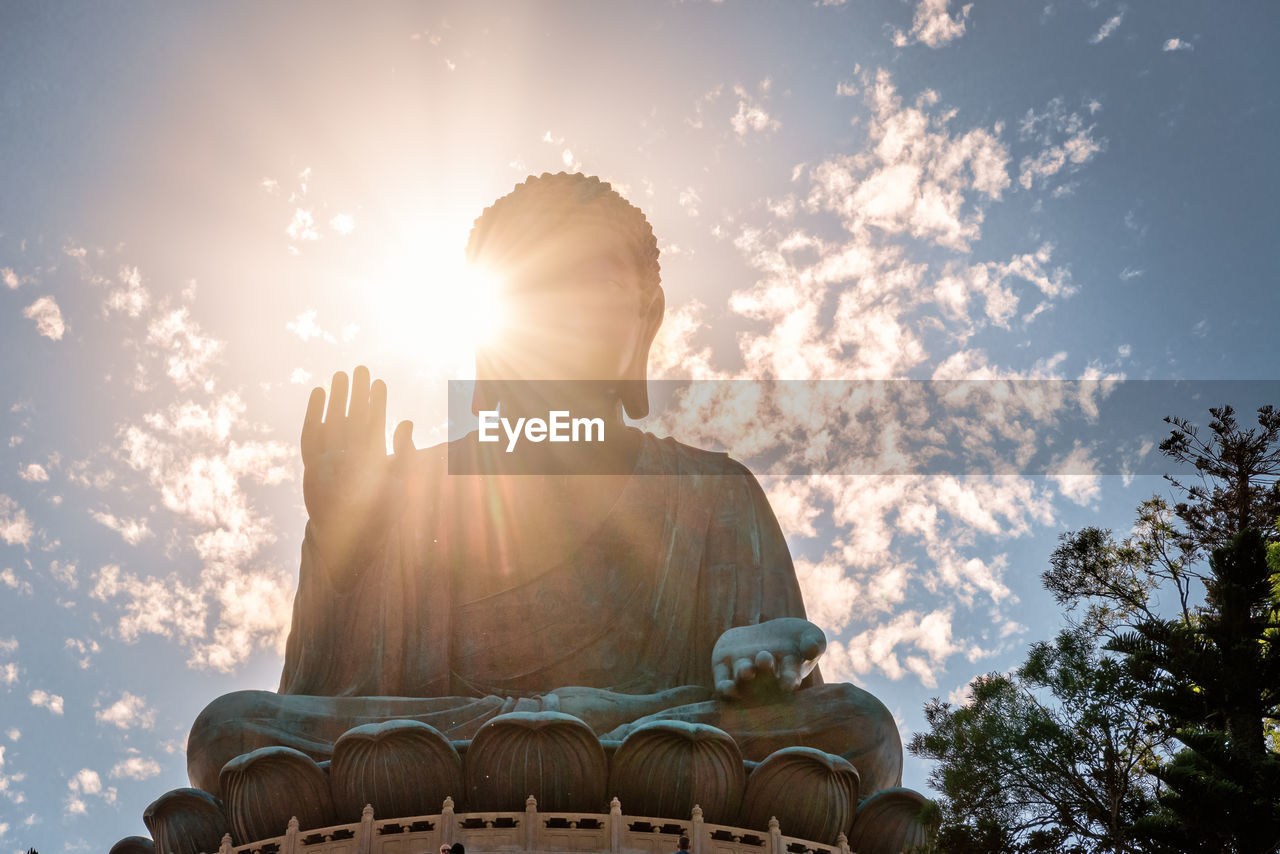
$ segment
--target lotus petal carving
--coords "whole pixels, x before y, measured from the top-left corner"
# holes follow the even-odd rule
[[[157,854],[198,854],[217,851],[224,834],[228,831],[228,822],[217,799],[209,793],[193,788],[180,788],[165,793],[147,806],[143,813],[143,821],[152,837]],[[116,844],[120,846],[137,837],[131,837]]]
[[[425,723],[409,720],[395,720],[364,725],[349,730],[336,741],[330,769],[330,784],[337,822],[359,822],[364,805],[371,804],[376,815],[385,817],[423,815],[437,812],[446,796],[460,799],[463,790],[461,758],[451,742],[436,729]]]
[[[770,754],[752,773],[747,783],[741,819],[743,826],[767,831],[770,817],[777,817],[783,834],[833,844],[840,833],[848,833],[853,820],[859,792],[860,778],[854,766],[841,757],[808,747],[787,747]]]
[[[153,840],[149,837],[129,836],[118,841],[111,848],[108,854],[154,854],[156,848]]]
[[[727,732],[709,725],[671,720],[650,722],[635,729],[624,739],[613,758],[610,774],[609,795],[618,797],[629,813],[662,817],[686,817],[695,805],[701,805],[706,822],[730,824],[735,821],[746,781],[742,755],[736,742]]]
[[[936,832],[940,816],[936,804],[915,791],[904,788],[894,788],[881,791],[862,802],[859,806],[848,842],[849,848],[862,854],[894,854],[906,850],[915,850],[928,844]]]
[[[466,753],[465,778],[468,808],[474,811],[524,810],[527,796],[534,795],[541,811],[601,811],[605,803],[605,789],[608,773],[604,750],[592,729],[578,718],[561,712],[512,712],[493,718],[479,729]]]
[[[224,766],[219,777],[234,842],[239,845],[285,834],[291,817],[296,816],[302,829],[325,827],[334,823],[334,813],[328,781],[323,770],[308,756],[291,748],[275,746],[261,748],[235,758]]]

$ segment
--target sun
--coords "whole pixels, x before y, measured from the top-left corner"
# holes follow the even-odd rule
[[[460,378],[469,378],[473,375],[475,350],[493,341],[502,327],[503,309],[497,276],[467,263],[464,255],[469,220],[425,219],[402,224],[399,237],[390,246],[368,282],[380,315],[384,316],[382,345],[427,370],[439,370]]]

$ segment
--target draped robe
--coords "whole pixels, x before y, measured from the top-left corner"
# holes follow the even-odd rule
[[[902,748],[891,716],[877,699],[852,685],[824,686],[816,668],[796,693],[772,705],[753,707],[713,699],[712,648],[725,629],[806,614],[788,547],[766,497],[749,470],[724,454],[704,451],[645,433],[634,468],[607,512],[560,561],[522,569],[503,524],[509,512],[498,479],[444,474],[442,455],[428,458],[435,473],[414,478],[412,496],[399,521],[353,570],[325,566],[308,524],[280,692],[238,692],[214,701],[193,727],[188,756],[192,784],[215,792],[221,763],[254,747],[281,743],[326,759],[335,739],[350,726],[397,717],[426,721],[453,739],[466,739],[495,715],[514,710],[567,710],[579,715],[606,737],[621,737],[643,719],[674,718],[722,726],[737,738],[746,758],[758,760],[780,746],[807,745],[842,754],[860,768],[866,792],[899,784]]]
[[[536,696],[566,685],[588,686],[626,693],[649,693],[686,685],[712,686],[711,649],[725,629],[781,617],[806,616],[787,545],[762,490],[746,468],[727,457],[644,434],[636,466],[607,515],[566,561],[525,574],[509,587],[470,595],[457,576],[474,571],[500,575],[512,557],[502,529],[507,512],[498,489],[476,476],[452,475],[431,478],[426,520],[409,515],[368,567],[344,583],[320,559],[311,536],[306,539],[280,693],[337,696]],[[459,555],[481,553],[488,566],[459,566]]]

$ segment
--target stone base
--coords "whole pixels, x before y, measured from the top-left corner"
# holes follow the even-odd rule
[[[339,739],[333,762],[319,764],[292,748],[266,747],[233,759],[221,772],[225,801],[194,789],[174,790],[148,808],[147,822],[158,854],[299,854],[434,854],[439,844],[462,841],[469,851],[618,851],[669,854],[682,834],[694,840],[694,854],[839,854],[852,848],[860,854],[897,852],[932,838],[928,800],[907,789],[886,790],[860,802],[858,771],[844,759],[809,747],[782,748],[759,763],[744,763],[734,738],[711,725],[655,720],[635,730],[621,743],[602,743],[584,722],[559,712],[505,714],[488,721],[471,742],[452,742],[424,723],[395,721],[356,728]],[[140,841],[122,840],[118,854],[141,854]],[[444,793],[442,812],[428,815],[422,807]],[[422,814],[374,822],[374,815],[403,815],[409,811]],[[635,813],[623,817],[619,793]]]

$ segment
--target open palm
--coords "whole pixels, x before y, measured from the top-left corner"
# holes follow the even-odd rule
[[[395,431],[392,456],[386,453],[386,385],[380,380],[371,383],[368,368],[359,365],[352,373],[349,390],[347,374],[337,371],[332,380],[326,411],[324,388],[314,388],[309,399],[301,436],[304,500],[317,542],[328,560],[340,566],[348,563],[385,533],[390,517],[404,491],[404,475],[414,450],[411,421],[400,422]]]

